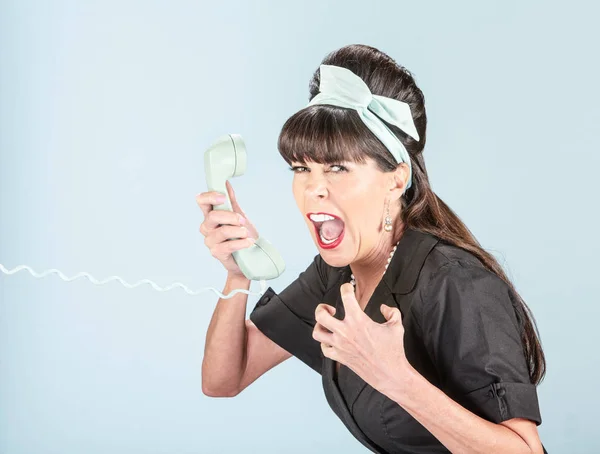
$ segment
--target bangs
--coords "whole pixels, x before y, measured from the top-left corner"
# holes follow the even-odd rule
[[[332,164],[344,162],[366,163],[365,158],[375,154],[374,151],[382,145],[360,119],[356,110],[327,105],[314,105],[303,109],[296,113],[288,119],[282,128],[278,142],[278,148],[281,155],[287,163],[298,162],[305,165],[309,161],[321,164]]]

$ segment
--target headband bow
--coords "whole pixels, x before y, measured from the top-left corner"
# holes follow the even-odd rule
[[[372,94],[368,87],[362,79],[346,68],[329,65],[320,65],[320,92],[309,102],[308,106],[320,104],[332,105],[356,110],[364,124],[371,130],[395,158],[397,163],[404,162],[409,166],[409,177],[406,189],[410,188],[412,181],[412,167],[409,155],[405,147],[395,134],[383,123],[381,119],[397,127],[417,141],[420,140],[408,104],[391,98]]]

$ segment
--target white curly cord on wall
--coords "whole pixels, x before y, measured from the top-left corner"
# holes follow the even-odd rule
[[[10,270],[0,263],[0,271],[8,275],[12,275],[22,270],[27,270],[34,278],[42,278],[50,274],[57,274],[64,282],[69,282],[79,278],[85,277],[92,283],[96,285],[103,285],[114,280],[120,282],[124,287],[132,289],[143,284],[149,284],[155,290],[161,292],[165,292],[175,288],[181,288],[188,294],[194,296],[208,290],[213,290],[220,298],[227,299],[231,298],[237,293],[245,293],[249,295],[253,295],[262,296],[265,292],[267,287],[265,280],[260,280],[260,292],[253,292],[242,289],[238,289],[232,290],[227,296],[216,289],[211,287],[203,288],[199,290],[193,291],[183,284],[176,282],[165,287],[161,287],[155,283],[147,279],[140,280],[134,284],[129,284],[121,278],[117,276],[112,276],[106,279],[99,281],[89,274],[85,272],[81,272],[70,278],[65,275],[60,271],[56,269],[52,269],[46,270],[41,273],[37,273],[28,266],[24,265],[17,266]]]

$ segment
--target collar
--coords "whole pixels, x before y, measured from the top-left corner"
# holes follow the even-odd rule
[[[397,246],[397,248],[382,279],[389,292],[396,294],[407,294],[413,291],[422,268],[428,255],[440,240],[432,234],[416,230],[412,228],[407,228],[403,233]],[[340,269],[345,278],[349,279],[351,272],[349,265]]]
[[[407,228],[402,235],[399,243],[386,272],[383,277],[383,280],[392,293],[399,294],[407,294],[413,291],[422,268],[428,255],[440,240],[431,234],[419,231],[411,228]]]

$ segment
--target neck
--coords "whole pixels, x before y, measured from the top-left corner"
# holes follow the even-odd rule
[[[390,254],[403,233],[398,228],[397,233],[383,235],[378,245],[371,250],[366,256],[350,264],[351,273],[354,275],[355,285],[355,293],[356,297],[359,302],[364,295],[370,295],[378,285],[381,280],[386,268]]]

